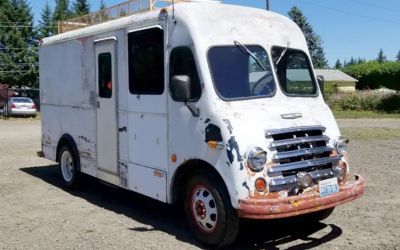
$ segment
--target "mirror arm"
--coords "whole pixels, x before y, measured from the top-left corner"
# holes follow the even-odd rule
[[[199,108],[198,108],[194,106],[193,105],[193,104],[185,102],[185,106],[189,109],[191,113],[194,117],[198,117],[200,116],[200,112]]]

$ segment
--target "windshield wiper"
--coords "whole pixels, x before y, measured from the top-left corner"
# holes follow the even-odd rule
[[[233,41],[234,44],[239,47],[243,48],[248,55],[252,57],[261,68],[265,71],[267,71],[267,70],[258,58],[244,45],[239,42],[235,40],[236,41]]]
[[[291,42],[288,42],[286,47],[285,48],[282,52],[279,58],[276,62],[276,66],[278,66],[279,63],[283,57],[286,53],[289,47],[290,43]]]

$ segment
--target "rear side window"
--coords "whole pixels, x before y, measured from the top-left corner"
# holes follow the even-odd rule
[[[191,79],[191,101],[195,101],[199,99],[201,95],[201,85],[194,57],[192,52],[190,48],[186,47],[178,47],[173,49],[171,53],[170,60],[170,82],[172,77],[176,75],[188,75]]]
[[[98,55],[98,61],[99,75],[98,79],[99,91],[99,97],[104,98],[111,98],[112,96],[112,63],[111,54],[109,53],[102,53]]]
[[[163,31],[159,27],[150,29],[133,32],[128,34],[129,72],[129,89],[132,94],[147,95],[161,95],[164,91],[164,46]]]

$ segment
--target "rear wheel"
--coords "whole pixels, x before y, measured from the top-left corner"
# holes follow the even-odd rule
[[[233,242],[238,232],[239,226],[239,220],[236,212],[233,208],[230,202],[229,195],[219,179],[208,173],[203,172],[195,173],[193,178],[189,180],[187,187],[185,201],[185,210],[189,226],[197,239],[202,243],[206,245],[218,247],[225,246]]]
[[[61,177],[62,185],[67,188],[71,188],[76,186],[77,185],[78,173],[79,175],[77,166],[78,162],[78,158],[68,146],[62,146],[59,152],[59,165]]]

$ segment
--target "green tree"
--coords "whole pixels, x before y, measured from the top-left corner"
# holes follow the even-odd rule
[[[87,0],[75,0],[75,2],[73,4],[73,11],[75,16],[81,16],[89,13],[90,11],[90,6]]]
[[[366,62],[365,58],[360,58],[360,56],[357,60],[357,64],[361,64],[366,63]]]
[[[340,60],[341,59],[337,59],[337,60],[334,67],[335,69],[339,69],[342,68],[343,65],[342,64]]]
[[[41,17],[40,21],[39,19],[39,23],[38,36],[41,38],[48,37],[54,35],[55,33],[55,26],[53,23],[53,15],[52,10],[48,2],[46,2],[46,4],[42,10]]]
[[[325,68],[329,65],[325,57],[325,53],[322,45],[322,41],[319,35],[314,32],[312,27],[302,12],[297,6],[293,6],[288,13],[289,17],[298,25],[303,32],[305,36],[310,53],[315,67],[318,68]]]
[[[399,62],[400,62],[400,49],[396,57],[396,61]]]
[[[69,19],[72,15],[72,14],[69,7],[69,0],[55,0],[55,4],[56,3],[53,17],[53,21],[57,22]]]
[[[100,3],[100,10],[104,10],[106,7],[103,0],[101,0]]]
[[[8,24],[0,27],[0,82],[5,83],[13,87],[20,87],[25,86],[34,87],[38,87],[38,55],[37,51],[38,41],[35,30],[33,28],[33,16],[31,9],[26,0],[2,0],[0,3],[0,20]]]
[[[108,15],[106,11],[106,5],[105,5],[103,0],[101,0],[100,5],[99,11],[96,15],[96,18],[101,22],[105,21],[109,19]]]
[[[350,63],[349,61],[348,66],[355,65],[356,64],[356,60],[352,57],[351,56]]]
[[[379,63],[383,63],[387,61],[387,57],[385,56],[382,48],[381,48],[378,54],[377,60]]]

